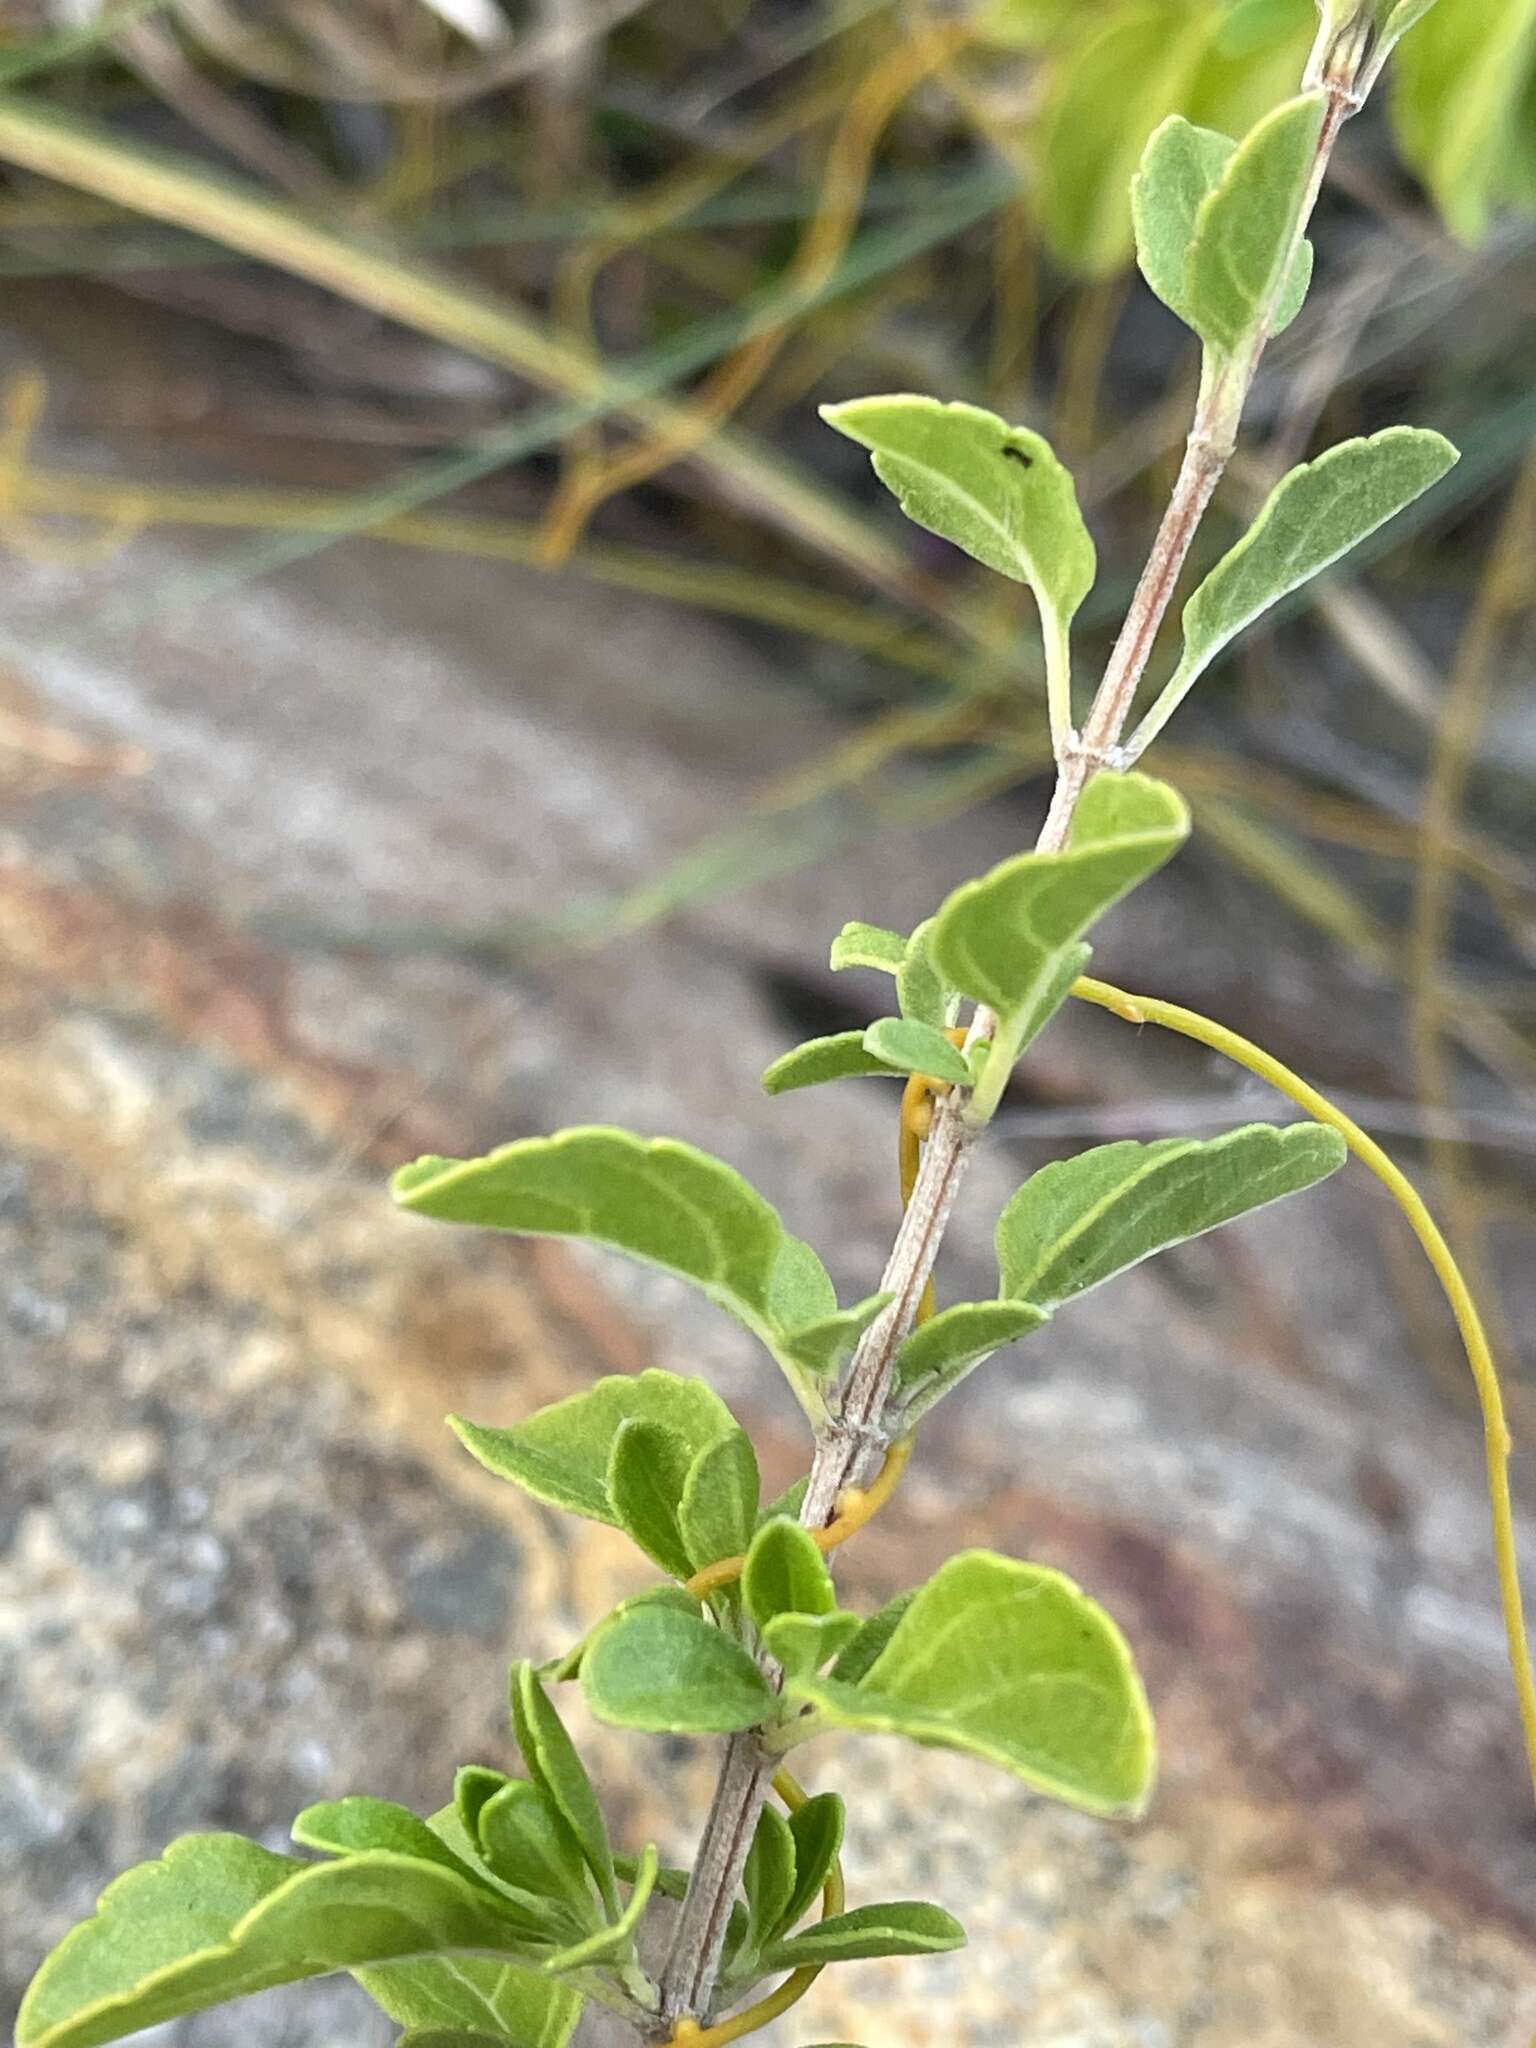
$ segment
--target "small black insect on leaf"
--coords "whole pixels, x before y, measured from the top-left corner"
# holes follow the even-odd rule
[[[1033,467],[1033,458],[1018,447],[1008,444],[1004,444],[1000,451],[1003,456],[1019,463],[1027,469]]]

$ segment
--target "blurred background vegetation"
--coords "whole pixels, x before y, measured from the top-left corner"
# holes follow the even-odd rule
[[[1007,792],[1038,800],[1048,752],[1029,600],[899,522],[854,451],[818,426],[816,402],[902,387],[977,400],[1047,431],[1077,469],[1103,567],[1083,622],[1080,674],[1105,653],[1175,464],[1197,373],[1188,339],[1133,278],[1126,183],[1148,133],[1170,111],[1236,133],[1293,87],[1316,22],[1305,0],[231,0],[0,0],[0,270],[24,343],[4,391],[0,546],[84,577],[148,531],[181,528],[221,537],[180,587],[135,590],[129,610],[213,599],[342,539],[521,563],[721,614],[770,653],[788,689],[844,733],[675,865],[612,899],[553,907],[547,928],[435,934],[315,930],[317,943],[474,947],[482,957],[588,945],[827,853],[894,817],[941,818]],[[1465,453],[1447,484],[1210,678],[1154,761],[1189,794],[1204,847],[1318,972],[1315,1042],[1289,1050],[1364,1102],[1367,1122],[1431,1152],[1455,1234],[1489,1290],[1525,1260],[1536,1053],[1536,878],[1529,818],[1536,771],[1536,459],[1536,0],[1441,0],[1395,60],[1387,91],[1352,128],[1318,222],[1319,281],[1306,312],[1268,357],[1244,449],[1201,548],[1219,552],[1283,466],[1334,440],[1403,418],[1444,430]],[[83,285],[227,337],[245,372],[192,392],[176,364],[100,362],[59,408],[28,313]],[[1401,1029],[1355,1058],[1327,1012],[1362,986],[1387,993]],[[70,436],[112,460],[60,460]]]

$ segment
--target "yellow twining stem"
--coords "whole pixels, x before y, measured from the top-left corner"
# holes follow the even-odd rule
[[[889,1499],[912,1453],[912,1439],[900,1439],[891,1446],[879,1472],[867,1488],[848,1487],[838,1497],[838,1511],[832,1523],[809,1533],[824,1554],[836,1548],[872,1520]],[[746,1556],[737,1554],[706,1566],[685,1582],[685,1590],[701,1600],[740,1577]]]
[[[84,567],[110,558],[125,548],[142,528],[139,513],[122,509],[110,513],[97,532],[71,537],[59,536],[21,511],[33,439],[45,413],[48,391],[46,380],[36,371],[23,370],[9,378],[0,397],[0,540],[28,560],[51,566]]]
[[[800,2000],[820,1975],[823,1964],[798,1969],[770,1994],[742,2012],[713,2026],[703,2027],[692,2016],[679,2019],[665,2048],[721,2048],[767,2025]],[[846,1900],[840,1861],[834,1857],[823,1891],[823,1919],[842,1913]],[[781,1769],[773,1778],[773,1788],[791,1814],[806,1803],[807,1794],[790,1772]]]
[[[1509,1658],[1523,1729],[1528,1769],[1536,1793],[1536,1678],[1532,1671],[1521,1592],[1508,1471],[1511,1444],[1497,1370],[1476,1305],[1448,1245],[1418,1192],[1383,1150],[1346,1115],[1274,1057],[1227,1028],[1177,1005],[1128,993],[1089,977],[1076,981],[1071,993],[1135,1024],[1150,1023],[1195,1040],[1258,1075],[1318,1120],[1338,1131],[1353,1154],[1384,1184],[1406,1217],[1437,1276],[1454,1315],[1466,1353],[1482,1414],[1493,1545]]]

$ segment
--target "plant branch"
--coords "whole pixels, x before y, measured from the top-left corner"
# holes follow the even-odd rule
[[[1035,850],[1050,853],[1066,847],[1078,799],[1093,772],[1116,761],[1120,738],[1195,536],[1232,452],[1241,415],[1269,335],[1270,318],[1260,318],[1252,345],[1205,380],[1181,468],[1127,615],[1080,736],[1068,722],[1054,735],[1058,773],[1050,807]],[[831,1523],[844,1490],[856,1484],[888,1445],[884,1421],[897,1351],[912,1329],[981,1125],[967,1120],[968,1092],[956,1087],[938,1101],[918,1176],[880,1286],[894,1298],[864,1334],[845,1377],[835,1418],[820,1430],[801,1520],[812,1529]],[[693,1873],[661,1979],[662,2042],[669,2041],[679,2016],[708,2014],[729,1915],[773,1769],[750,1731],[730,1738]],[[1367,41],[1358,35],[1320,39],[1308,69],[1308,84],[1325,90],[1328,103],[1292,253],[1303,239],[1339,130],[1361,101],[1358,85],[1368,54]],[[972,1018],[965,1049],[993,1042],[997,1018],[982,1006]]]

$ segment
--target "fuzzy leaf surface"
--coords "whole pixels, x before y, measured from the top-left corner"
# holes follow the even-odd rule
[[[834,1586],[823,1555],[809,1531],[795,1521],[783,1518],[770,1521],[759,1530],[746,1556],[741,1583],[747,1609],[760,1629],[781,1614],[827,1615],[837,1607]]]
[[[771,1804],[762,1808],[743,1875],[743,1884],[748,1906],[748,1920],[744,1947],[753,1954],[759,1954],[779,1928],[796,1890],[796,1843],[788,1820]]]
[[[535,1897],[552,1899],[591,1916],[593,1903],[584,1855],[569,1825],[533,1782],[512,1779],[484,1805],[478,1815],[477,1841],[488,1867],[503,1881]]]
[[[541,1971],[548,1976],[559,1976],[632,1957],[640,1926],[658,1875],[658,1854],[654,1845],[647,1845],[632,1869],[630,1898],[610,1923],[596,1928],[581,1940],[544,1958]]]
[[[1238,145],[1230,137],[1171,114],[1152,135],[1132,187],[1132,206],[1139,266],[1151,290],[1190,328],[1199,328],[1189,286],[1188,261],[1201,205],[1217,186]],[[1292,322],[1306,296],[1312,269],[1312,247],[1305,242],[1298,251],[1271,325],[1277,334]]]
[[[762,1627],[763,1641],[770,1654],[790,1673],[813,1673],[843,1651],[861,1627],[858,1617],[844,1610],[821,1614],[782,1613],[770,1618]]]
[[[570,1737],[530,1662],[524,1661],[512,1666],[510,1700],[515,1736],[528,1773],[571,1828],[611,1916],[618,1910],[612,1849],[606,1825],[592,1782]]]
[[[840,1682],[851,1685],[860,1682],[887,1646],[906,1611],[916,1597],[915,1591],[906,1591],[896,1596],[864,1621],[849,1643],[838,1655],[830,1675]]]
[[[588,1390],[538,1411],[525,1422],[505,1429],[487,1428],[450,1416],[450,1425],[482,1466],[545,1503],[611,1526],[621,1526],[609,1490],[608,1477],[614,1442],[626,1421],[641,1420],[666,1428],[685,1444],[690,1458],[737,1426],[727,1407],[704,1381],[649,1368],[636,1375],[610,1375],[599,1380]]]
[[[597,1634],[582,1663],[581,1683],[592,1712],[607,1723],[651,1732],[730,1733],[773,1718],[778,1701],[750,1656],[723,1631],[699,1617],[660,1607],[644,1607],[621,1616]]]
[[[296,1844],[330,1856],[345,1856],[375,1850],[415,1857],[441,1866],[477,1882],[476,1873],[451,1850],[426,1822],[400,1804],[367,1795],[350,1795],[339,1800],[319,1803],[302,1811],[292,1824],[291,1835]]]
[[[803,1042],[775,1060],[763,1073],[760,1083],[768,1094],[776,1095],[845,1078],[891,1075],[898,1072],[866,1050],[864,1031],[852,1030]]]
[[[947,1020],[952,991],[946,983],[933,954],[933,918],[928,918],[917,926],[908,940],[903,958],[896,975],[898,1003],[902,1021],[941,1031]]]
[[[1348,1151],[1340,1134],[1319,1124],[1300,1123],[1281,1128],[1257,1123],[1212,1140],[1120,1141],[1041,1167],[1010,1200],[999,1219],[996,1238],[1003,1293],[1049,1311],[1159,1252],[1325,1178],[1344,1164]]]
[[[1095,580],[1095,548],[1081,515],[1072,478],[1043,437],[972,404],[895,394],[822,407],[826,422],[870,450],[876,473],[916,524],[945,538],[987,566],[1032,588],[1042,612],[1063,634]]]
[[[788,1817],[795,1853],[795,1881],[791,1895],[773,1931],[778,1934],[796,1926],[809,1911],[822,1890],[842,1849],[847,1812],[842,1798],[833,1792],[814,1795]]]
[[[1021,1020],[1038,1018],[1043,992],[1059,990],[1064,1001],[1062,950],[1076,946],[1093,922],[1179,850],[1190,829],[1187,809],[1173,789],[1146,776],[1100,773],[1088,785],[1078,805],[1069,844],[1061,853],[1022,853],[954,891],[938,912],[934,952],[948,977],[965,994],[997,1011],[1012,1039]]]
[[[693,1282],[762,1340],[799,1388],[798,1373],[780,1349],[781,1323],[775,1312],[779,1261],[786,1255],[799,1266],[816,1255],[788,1234],[773,1207],[733,1168],[692,1146],[670,1139],[644,1140],[616,1128],[591,1126],[516,1142],[475,1160],[424,1158],[397,1171],[391,1185],[398,1204],[417,1213],[443,1220],[536,1235],[576,1236],[610,1246]]]
[[[1044,1795],[1101,1815],[1139,1811],[1149,1795],[1154,1773],[1154,1737],[1150,1713],[1126,1643],[1109,1616],[1058,1571],[974,1550],[951,1559],[911,1600],[885,1647],[856,1685],[831,1677],[787,1680],[788,1696],[814,1706],[819,1725],[895,1734],[991,1761]]]
[[[907,1075],[918,1074],[965,1087],[971,1078],[964,1055],[937,1027],[907,1018],[883,1018],[870,1025],[864,1035],[865,1048],[891,1068]]]
[[[1271,111],[1237,146],[1199,206],[1186,261],[1183,290],[1189,323],[1207,342],[1229,352],[1238,350],[1279,302],[1291,270],[1326,104],[1323,94],[1309,92]]]
[[[850,921],[844,925],[832,943],[829,964],[832,971],[843,971],[854,968],[863,968],[895,974],[899,971],[907,952],[907,940],[898,932],[857,921]]]
[[[676,1579],[687,1580],[693,1568],[679,1520],[680,1501],[692,1461],[691,1447],[673,1430],[648,1420],[633,1417],[622,1424],[613,1441],[608,1477],[609,1493],[621,1527],[648,1557]]]
[[[234,1835],[183,1836],[158,1861],[132,1869],[106,1889],[94,1917],[73,1930],[40,1968],[23,2002],[17,2025],[18,2048],[87,2048],[273,1986],[374,1963],[441,1953],[505,1954],[516,1942],[496,1895],[436,1863],[380,1851],[315,1865],[272,1854]]]
[[[489,2037],[505,2048],[566,2048],[581,2015],[583,2000],[569,1988],[549,1981],[530,1968],[467,1956],[369,1967],[354,1972],[361,1987],[392,2019],[411,2030],[403,2039],[411,2041],[449,2033],[468,2039]]]
[[[1436,483],[1459,460],[1454,446],[1434,431],[1399,426],[1335,446],[1316,459],[1291,471],[1276,487],[1248,531],[1194,592],[1183,610],[1184,651],[1163,700],[1171,709],[1226,646],[1267,610],[1341,558]]]
[[[735,1427],[698,1452],[688,1470],[678,1508],[679,1529],[694,1571],[728,1557],[744,1554],[755,1534],[760,1503],[760,1473],[751,1441],[742,1429]]]
[[[809,1965],[887,1957],[941,1953],[965,1946],[966,1936],[959,1922],[940,1907],[917,1901],[895,1901],[858,1908],[820,1921],[799,1933],[773,1944],[764,1959],[771,1969],[796,1969]]]
[[[909,1418],[925,1411],[1001,1347],[1032,1332],[1049,1319],[1047,1311],[1025,1300],[959,1303],[941,1312],[907,1336],[898,1352],[895,1367],[898,1395]]]

